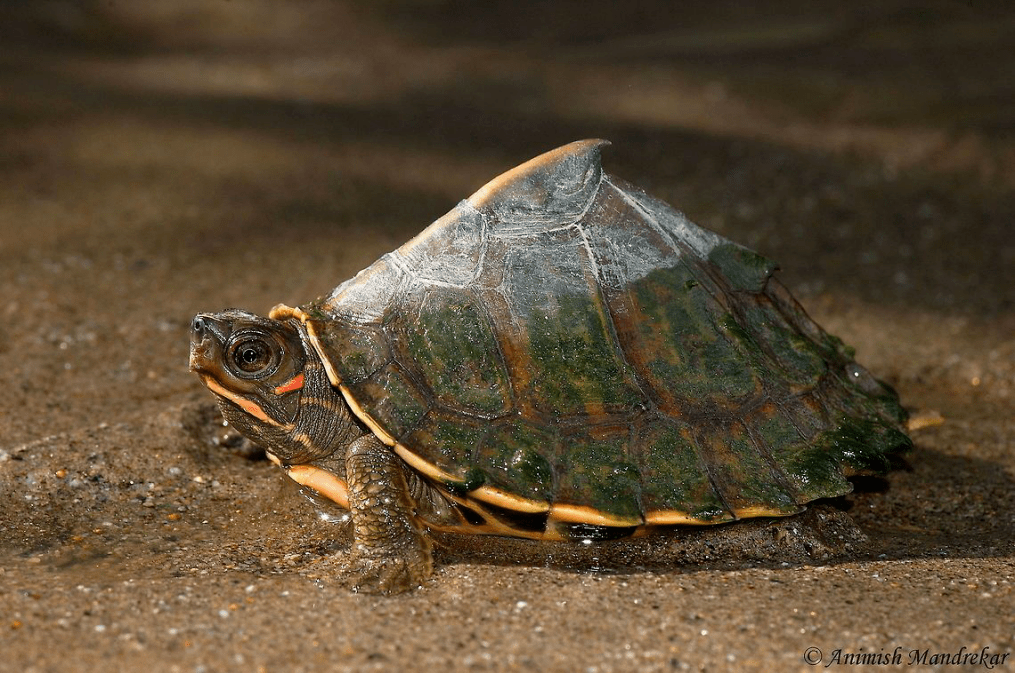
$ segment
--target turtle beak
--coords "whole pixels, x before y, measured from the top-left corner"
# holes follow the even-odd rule
[[[209,314],[198,314],[192,322],[189,368],[192,372],[205,372],[214,369],[214,365],[220,361],[222,349],[230,333],[230,328],[227,323]]]

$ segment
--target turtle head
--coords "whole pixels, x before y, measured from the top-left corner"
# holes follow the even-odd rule
[[[190,368],[217,397],[224,418],[239,431],[266,449],[284,465],[299,464],[330,457],[361,433],[340,394],[332,387],[317,351],[310,343],[304,326],[298,317],[263,318],[240,310],[231,309],[220,313],[197,314],[192,322]]]
[[[233,309],[218,313],[198,314],[192,321],[190,368],[222,402],[223,415],[247,435],[255,440],[264,434],[263,426],[284,427],[293,423],[299,403],[299,392],[304,383],[304,373],[307,357],[303,341],[294,321],[279,321]]]

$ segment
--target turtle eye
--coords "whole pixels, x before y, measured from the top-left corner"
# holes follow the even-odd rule
[[[259,336],[239,340],[235,343],[230,352],[231,368],[237,376],[246,378],[271,375],[277,368],[280,360],[279,348]]]

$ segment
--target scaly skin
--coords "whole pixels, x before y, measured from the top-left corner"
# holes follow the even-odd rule
[[[410,498],[401,460],[373,435],[365,435],[352,442],[347,451],[345,461],[349,500],[354,532],[353,555],[353,572],[350,585],[354,590],[368,593],[393,594],[416,588],[432,573],[432,559],[429,541],[413,514],[414,506]]]

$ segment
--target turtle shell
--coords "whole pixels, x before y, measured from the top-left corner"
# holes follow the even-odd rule
[[[458,501],[501,516],[499,532],[541,538],[566,525],[628,529],[647,524],[709,524],[749,517],[791,515],[807,502],[850,492],[850,474],[885,471],[889,453],[910,446],[903,429],[906,415],[893,391],[853,361],[853,351],[815,324],[773,275],[773,262],[694,224],[666,204],[601,171],[600,150],[606,141],[586,139],[546,153],[496,178],[408,242],[300,312],[333,380],[359,418],[411,466]]]

